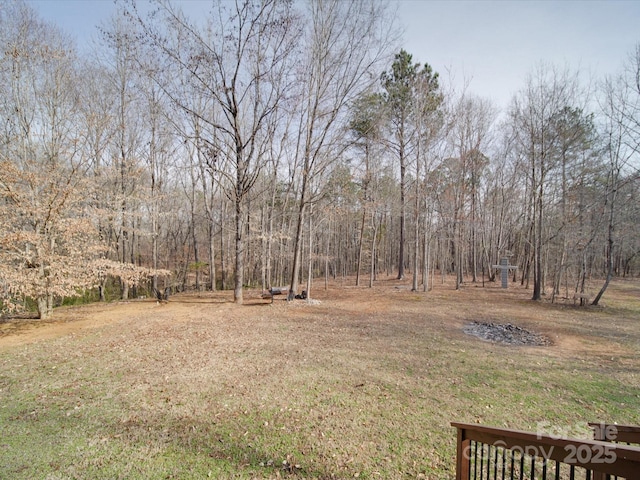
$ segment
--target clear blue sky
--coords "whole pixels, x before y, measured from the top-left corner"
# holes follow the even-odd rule
[[[537,0],[467,1],[399,0],[399,19],[404,31],[404,48],[413,55],[415,61],[430,63],[441,75],[445,83],[452,73],[459,88],[465,79],[470,80],[469,91],[494,100],[499,107],[506,107],[512,95],[524,85],[525,78],[538,62],[543,61],[582,70],[597,77],[617,72],[626,57],[640,40],[640,0],[615,0],[601,1],[567,0],[563,1]],[[59,25],[77,40],[81,51],[95,33],[97,25],[108,18],[114,8],[113,0],[29,0],[44,18]],[[188,11],[207,10],[209,2],[205,0],[189,0]]]

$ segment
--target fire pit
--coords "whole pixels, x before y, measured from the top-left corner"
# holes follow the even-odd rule
[[[529,331],[512,323],[501,324],[489,322],[482,322],[474,321],[464,326],[463,331],[467,334],[472,335],[486,341],[511,345],[546,346],[551,345],[549,338],[544,335]]]

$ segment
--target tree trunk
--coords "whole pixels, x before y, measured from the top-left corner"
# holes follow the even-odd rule
[[[299,281],[299,268],[301,260],[302,236],[302,229],[304,218],[304,210],[305,208],[304,199],[301,199],[298,209],[296,231],[294,243],[294,255],[291,274],[291,280],[287,300],[290,301],[294,299],[297,292],[297,288]]]
[[[429,246],[430,240],[429,224],[428,220],[425,215],[425,225],[423,241],[423,263],[422,272],[423,292],[428,292],[429,281],[428,281],[430,265],[429,258],[430,254],[430,250]]]
[[[158,268],[158,235],[157,228],[156,209],[154,206],[154,212],[152,215],[152,263],[154,271],[154,275],[152,277],[152,288],[155,292],[158,288],[158,277],[155,273]],[[155,204],[155,198],[153,201]]]
[[[307,143],[305,147],[306,151],[302,175],[302,181],[300,195],[300,200],[298,206],[296,229],[294,240],[294,255],[291,274],[291,280],[287,300],[290,301],[294,299],[296,294],[299,281],[299,271],[301,262],[302,240],[302,233],[304,218],[304,212],[306,204],[308,182],[309,178],[309,170],[310,140],[313,133],[309,133],[307,137]]]
[[[471,204],[471,245],[472,253],[471,251],[472,263],[472,282],[477,284],[477,265],[478,261],[477,244],[477,235],[476,202],[477,198],[476,187],[476,180],[475,176],[476,170],[474,165],[472,172],[472,181]]]
[[[220,247],[221,269],[221,282],[222,290],[226,289],[227,282],[226,277],[226,257],[224,249],[224,220],[226,216],[226,203],[223,198],[222,202],[220,220]]]
[[[213,220],[208,218],[208,250],[209,270],[209,274],[211,291],[216,291],[216,279],[215,256],[215,242],[214,233],[215,235]]]
[[[617,187],[615,184],[617,181],[617,174],[612,171],[612,182],[614,183],[612,191],[608,224],[607,252],[606,253],[607,269],[605,281],[602,287],[594,299],[592,305],[597,306],[600,300],[604,294],[613,276],[614,262],[614,256],[613,252],[614,248],[614,237],[615,223],[614,225],[615,213],[614,215],[617,193]]]
[[[461,267],[460,263],[461,255],[460,251],[461,247],[459,240],[460,235],[459,231],[461,227],[460,228],[460,223],[458,211],[457,206],[454,212],[454,220],[452,238],[452,250],[453,272],[455,276],[455,289],[459,290],[462,282]]]
[[[129,286],[127,282],[122,280],[121,281],[121,299],[123,300],[127,300],[129,297]]]
[[[37,297],[37,306],[39,317],[42,321],[43,320],[49,317],[51,312],[49,310],[48,301],[47,296]]]
[[[361,226],[359,234],[358,249],[357,259],[356,274],[356,286],[360,286],[360,279],[361,265],[363,250],[363,242],[365,226],[367,211],[366,207],[363,207],[362,218]]]
[[[372,216],[373,232],[371,246],[371,260],[370,269],[369,288],[372,288],[376,273],[376,257],[377,255],[376,244],[378,228],[378,224],[376,220],[375,210],[373,213],[372,211]]]
[[[242,196],[240,194],[236,194],[235,205],[235,264],[234,279],[234,302],[239,305],[243,305],[244,261],[244,221]]]
[[[416,185],[415,217],[414,238],[413,267],[412,278],[412,291],[418,291],[418,279],[419,249],[419,194],[418,196],[419,190]],[[416,184],[420,184],[419,183],[416,179]]]
[[[199,292],[201,288],[201,273],[199,253],[199,248],[197,240],[196,224],[195,217],[195,211],[192,203],[191,220],[192,224],[191,233],[192,238],[191,239],[193,247],[194,257],[195,279],[195,289]]]
[[[543,254],[542,250],[543,222],[542,214],[543,208],[543,190],[542,183],[543,179],[541,177],[538,195],[536,200],[537,206],[534,219],[535,224],[534,229],[534,283],[532,300],[537,301],[541,300],[542,296],[542,278],[543,274],[542,267],[542,258]]]
[[[401,145],[400,160],[400,198],[401,202],[400,225],[399,252],[398,250],[398,272],[397,279],[404,279],[405,275],[404,270],[404,257],[405,235],[406,202],[406,178],[405,180],[406,168],[404,154],[404,150]]]
[[[311,207],[308,215],[309,219],[308,223],[309,237],[308,241],[309,253],[308,266],[306,291],[307,301],[311,300],[311,294],[313,259],[313,242],[312,219],[312,207]]]

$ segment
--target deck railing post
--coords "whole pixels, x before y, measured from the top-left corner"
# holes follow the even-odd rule
[[[469,480],[470,476],[470,459],[471,441],[466,436],[466,430],[462,428],[457,428],[457,442],[456,465],[456,480]]]
[[[591,428],[593,428],[594,433],[593,438],[594,440],[605,441],[610,441],[610,439],[606,438],[606,431],[603,424],[589,424]],[[592,480],[606,480],[606,474],[599,472],[593,472]]]

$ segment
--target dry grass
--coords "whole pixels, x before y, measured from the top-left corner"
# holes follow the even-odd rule
[[[231,304],[231,292],[175,296],[166,306],[144,301],[58,310],[52,323],[23,322],[0,325],[0,478],[392,478],[453,478],[455,433],[450,421],[476,422],[532,430],[542,421],[576,435],[588,436],[587,420],[640,424],[640,358],[640,283],[618,281],[607,292],[604,309],[530,302],[530,292],[513,286],[507,292],[491,284],[484,288],[468,286],[457,292],[445,284],[426,294],[410,292],[405,283],[388,280],[373,289],[334,286],[313,292],[320,304],[277,300],[270,306],[253,291],[245,307]],[[474,320],[511,323],[548,335],[554,343],[549,347],[510,347],[481,341],[462,332],[463,325]]]

